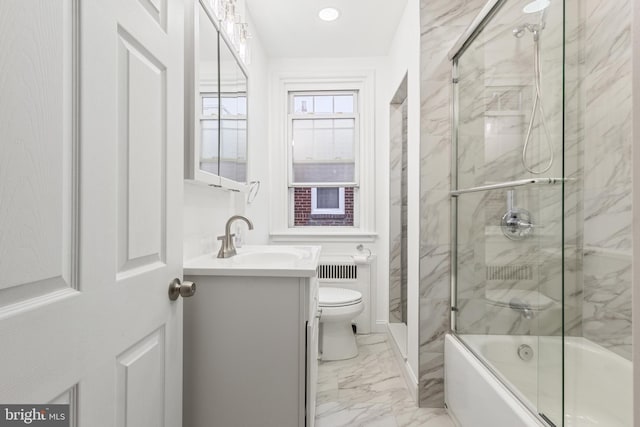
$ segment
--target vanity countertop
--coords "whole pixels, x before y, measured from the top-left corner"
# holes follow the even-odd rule
[[[183,267],[184,275],[198,276],[251,276],[274,277],[315,277],[321,248],[317,246],[254,245],[237,248],[237,255],[224,259],[215,257],[218,254],[207,254],[185,261]]]

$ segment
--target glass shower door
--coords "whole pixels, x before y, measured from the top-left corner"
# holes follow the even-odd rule
[[[563,3],[559,1],[548,4],[546,8],[526,14],[521,1],[504,1],[454,59],[454,172],[452,202],[454,218],[455,333],[492,372],[539,418],[558,426],[563,424],[563,89]]]

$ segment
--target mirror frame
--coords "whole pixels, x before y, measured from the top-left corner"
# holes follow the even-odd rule
[[[228,40],[225,33],[221,31],[219,33],[219,39],[224,41],[224,45],[219,42],[218,55],[218,81],[220,109],[222,106],[222,95],[224,92],[222,89],[222,51],[225,45],[233,58],[238,69],[242,74],[245,80],[245,88],[244,92],[247,111],[245,115],[246,128],[245,147],[245,154],[246,160],[244,181],[236,181],[230,178],[220,175],[221,185],[226,188],[235,188],[235,185],[241,184],[246,186],[248,182],[248,155],[249,131],[248,126],[249,122],[248,99],[249,101],[248,84],[249,80],[247,70],[232,45]],[[219,127],[220,131],[219,148],[221,151],[223,147],[222,128],[222,115],[220,115],[220,123]],[[223,159],[220,154],[219,162]]]
[[[191,0],[192,4],[187,8],[185,31],[185,122],[184,179],[216,187],[222,187],[234,191],[248,192],[249,188],[248,182],[249,160],[249,74],[247,69],[225,33],[220,30],[220,24],[205,0]],[[218,103],[220,107],[220,51],[224,44],[231,53],[237,65],[246,79],[247,112],[246,116],[247,128],[246,143],[247,171],[244,182],[239,182],[228,178],[201,171],[200,166],[200,122],[201,94],[199,86],[199,21],[200,7],[206,13],[217,34],[217,57]],[[221,139],[220,134],[220,114],[218,120],[218,162],[220,162]]]

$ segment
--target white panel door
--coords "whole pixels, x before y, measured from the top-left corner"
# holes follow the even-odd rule
[[[0,404],[71,403],[72,426],[176,427],[181,425],[182,348],[182,300],[168,300],[169,281],[182,275],[182,244],[183,30],[183,8],[181,0],[0,0]]]

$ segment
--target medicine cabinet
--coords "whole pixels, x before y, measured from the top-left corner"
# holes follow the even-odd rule
[[[247,191],[247,155],[248,131],[247,98],[248,80],[246,70],[225,34],[219,31],[219,24],[215,16],[204,1],[194,0],[187,14],[185,57],[185,91],[187,102],[185,112],[185,178],[211,185],[242,191]]]

